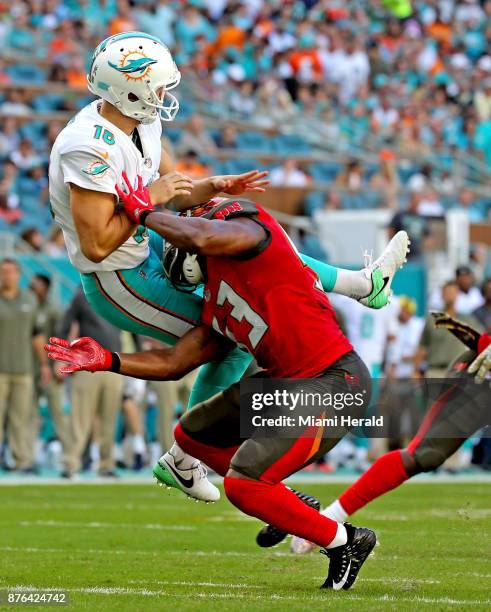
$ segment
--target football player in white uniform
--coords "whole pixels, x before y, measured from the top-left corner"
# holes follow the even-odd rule
[[[239,175],[216,176],[196,181],[174,171],[172,161],[161,145],[162,120],[172,122],[179,108],[178,100],[169,92],[180,83],[180,74],[168,49],[156,38],[141,32],[127,32],[107,38],[95,49],[88,75],[88,88],[98,99],[81,110],[60,133],[51,152],[49,177],[51,205],[55,219],[62,227],[71,263],[80,271],[83,288],[89,302],[96,312],[120,328],[173,343],[200,320],[201,298],[200,292],[186,293],[177,291],[166,279],[161,264],[164,246],[161,238],[132,223],[118,206],[116,186],[124,173],[133,186],[139,174],[149,189],[153,203],[171,206],[178,211],[206,201],[219,193],[236,195],[263,191],[267,183],[266,172],[253,171]],[[380,308],[387,303],[393,276],[404,261],[408,247],[408,235],[401,231],[390,243],[380,258],[368,267],[357,272],[340,270],[309,258],[303,258],[318,274],[326,291],[334,290],[359,300],[369,307]],[[206,471],[175,444],[159,461],[156,477],[198,499],[209,501],[218,500],[219,492],[206,478]],[[248,355],[236,348],[222,363],[208,364],[201,368],[190,399],[190,406],[206,399],[240,379],[250,362]]]

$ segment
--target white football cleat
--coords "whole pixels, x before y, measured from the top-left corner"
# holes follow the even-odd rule
[[[153,473],[160,485],[176,488],[198,501],[213,502],[220,500],[220,490],[208,480],[206,467],[199,461],[188,456],[186,458],[186,463],[190,466],[184,469],[182,467],[183,459],[177,461],[171,452],[166,452],[158,461],[154,466]]]
[[[406,231],[398,231],[390,241],[379,258],[372,263],[372,256],[365,252],[366,261],[364,273],[368,279],[371,279],[372,285],[372,290],[369,295],[359,300],[364,305],[373,309],[378,309],[382,308],[388,304],[390,300],[391,290],[390,291],[391,284],[398,269],[402,267],[407,260],[406,258],[409,251],[410,240]]]

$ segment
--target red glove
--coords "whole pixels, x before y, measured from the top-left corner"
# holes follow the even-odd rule
[[[479,340],[477,352],[482,353],[491,343],[491,335],[489,334],[484,333],[480,336]]]
[[[117,355],[105,349],[95,339],[88,337],[82,337],[77,339],[70,343],[62,338],[51,337],[48,344],[44,347],[50,359],[69,363],[59,370],[63,374],[67,374],[79,371],[88,371],[92,372],[99,371],[116,370],[114,362]]]
[[[125,172],[123,172],[122,177],[126,184],[129,193],[125,193],[116,183],[115,187],[120,201],[123,204],[125,212],[130,219],[135,223],[140,224],[140,217],[145,212],[153,212],[155,209],[151,201],[150,194],[147,188],[143,186],[142,177],[138,174],[138,186],[136,190],[134,190]]]

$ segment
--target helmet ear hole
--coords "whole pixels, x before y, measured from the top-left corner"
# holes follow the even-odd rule
[[[131,102],[135,102],[139,99],[137,95],[131,92],[127,95],[129,101]]]

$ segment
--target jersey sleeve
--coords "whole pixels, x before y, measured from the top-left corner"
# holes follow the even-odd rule
[[[64,153],[60,156],[60,169],[63,175],[63,179],[65,183],[72,183],[82,188],[95,191],[116,194],[115,184],[119,183],[122,170],[121,166],[115,152],[107,150],[102,147],[89,147],[85,146],[75,150],[71,150]]]

